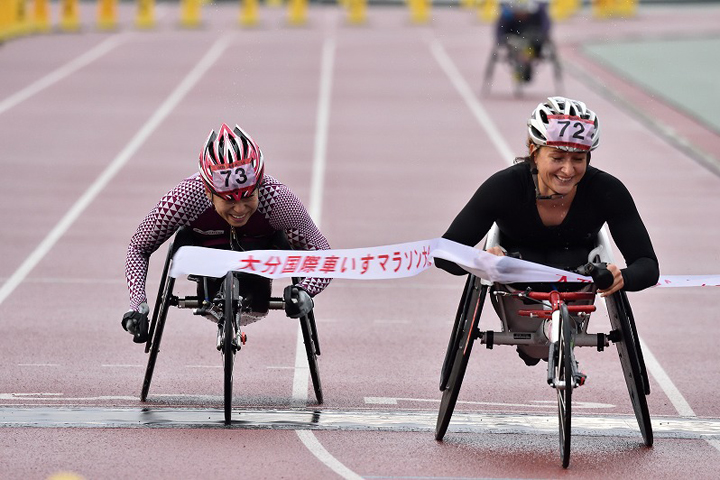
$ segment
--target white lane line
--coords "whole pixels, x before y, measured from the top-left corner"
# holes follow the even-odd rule
[[[432,53],[436,60],[448,77],[473,114],[480,125],[485,131],[502,157],[508,164],[512,164],[515,156],[487,112],[473,93],[472,89],[468,84],[444,49],[440,42],[433,37],[429,42],[429,46]]]
[[[320,226],[321,220],[325,175],[327,145],[332,85],[333,69],[335,53],[335,40],[331,37],[326,37],[323,44],[316,129],[312,177],[311,179],[309,212],[315,223]],[[298,321],[294,378],[293,379],[292,403],[293,407],[303,407],[307,405],[309,381],[309,370],[303,341],[301,328]],[[330,454],[317,439],[313,432],[306,430],[294,430],[303,444],[316,458],[341,477],[347,479],[361,479],[362,477],[352,471]]]
[[[329,453],[317,439],[313,432],[308,430],[295,430],[296,433],[303,443],[321,462],[327,466],[337,474],[343,478],[348,479],[359,480],[363,478],[348,468]]]
[[[204,74],[217,60],[230,43],[231,34],[227,34],[216,41],[202,58],[130,141],[48,234],[36,248],[0,288],[0,305],[7,298],[51,249],[83,212],[136,152],[200,79]]]
[[[667,374],[644,341],[640,338],[640,342],[643,355],[648,371],[658,383],[665,394],[669,399],[680,416],[687,417],[695,417],[696,415],[694,411]]]
[[[316,131],[314,145],[314,154],[312,175],[310,189],[310,195],[309,214],[317,225],[321,223],[322,205],[324,190],[327,146],[330,112],[330,108],[335,50],[335,40],[327,37],[323,45],[318,105],[316,121]]]
[[[98,59],[127,39],[128,34],[119,34],[110,37],[90,50],[78,57],[62,66],[0,102],[0,115],[18,104],[67,77],[87,65]]]
[[[315,147],[310,193],[309,214],[319,228],[321,219],[325,173],[327,144],[330,110],[333,70],[335,51],[335,40],[328,36],[323,43],[320,78],[315,141]],[[309,379],[309,371],[306,358],[301,328],[298,321],[295,364],[295,372],[293,381],[292,402],[293,406],[305,406],[307,402]]]

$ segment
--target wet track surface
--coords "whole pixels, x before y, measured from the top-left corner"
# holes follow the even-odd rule
[[[540,100],[555,93],[550,71],[543,67],[521,98],[513,96],[508,72],[499,66],[490,96],[480,96],[481,79],[490,49],[491,27],[460,8],[435,8],[431,25],[412,25],[405,7],[371,7],[366,26],[348,26],[343,11],[331,5],[312,5],[306,27],[289,28],[282,9],[262,8],[259,28],[238,29],[235,4],[205,5],[202,29],[180,30],[175,5],[159,4],[156,30],[135,31],[131,6],[121,4],[119,31],[37,35],[13,40],[0,47],[0,140],[4,173],[0,180],[0,443],[0,479],[43,479],[65,470],[87,478],[209,478],[213,476],[263,478],[716,478],[720,451],[717,291],[709,288],[651,290],[630,295],[650,373],[649,406],[656,438],[652,449],[643,446],[614,348],[577,351],[589,382],[573,394],[573,443],[570,469],[559,467],[555,392],[547,386],[543,364],[528,369],[511,348],[474,348],[456,410],[443,442],[433,440],[439,400],[438,377],[463,281],[434,269],[410,279],[372,282],[336,281],[316,300],[325,404],[316,406],[296,323],[277,314],[247,328],[249,340],[236,359],[233,425],[222,425],[222,370],[213,325],[186,312],[171,312],[147,403],[138,398],[147,356],[118,325],[128,303],[123,278],[124,252],[136,225],[163,193],[193,171],[199,143],[222,122],[236,122],[253,134],[265,153],[268,172],[290,186],[308,207],[333,247],[346,249],[438,237],[481,182],[523,151],[525,118]],[[565,94],[583,100],[601,115],[603,141],[592,162],[619,177],[629,187],[653,239],[663,274],[719,274],[720,135],[697,117],[676,106],[672,92],[658,93],[642,77],[662,74],[637,60],[631,73],[612,60],[644,35],[656,42],[682,38],[713,42],[720,33],[720,7],[661,7],[642,9],[635,19],[595,21],[587,11],[555,26],[565,73]],[[165,249],[152,258],[147,295],[154,299]],[[610,322],[602,309],[592,315],[591,331],[608,331]],[[621,49],[605,48],[601,62],[583,46],[619,42]],[[489,305],[480,320],[482,328],[498,328]],[[94,19],[94,4],[85,4],[82,18]],[[43,165],[43,175],[31,174],[28,165]],[[28,133],[40,131],[40,144]]]
[[[234,409],[232,425],[224,425],[222,409],[174,408],[157,408],[147,407],[140,409],[116,408],[90,408],[50,407],[16,408],[0,407],[0,427],[77,428],[229,428],[252,429],[298,429],[354,431],[361,430],[404,432],[434,432],[437,416],[435,412],[409,411],[405,412],[373,410],[369,411],[292,410],[279,411]],[[481,413],[458,413],[453,418],[451,433],[557,435],[557,419],[549,415]],[[713,438],[720,441],[720,420],[692,418],[655,418],[653,420],[653,431],[658,438],[692,439]],[[573,419],[573,434],[581,436],[639,437],[635,416],[593,417],[575,415]]]

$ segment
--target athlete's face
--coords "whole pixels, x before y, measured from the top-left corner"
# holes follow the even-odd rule
[[[258,191],[256,188],[252,195],[237,201],[226,200],[216,195],[213,195],[208,192],[208,196],[213,204],[218,215],[226,221],[230,225],[234,227],[240,227],[246,224],[250,217],[258,209]]]
[[[536,150],[535,160],[538,172],[538,190],[541,195],[550,195],[554,194],[567,195],[572,191],[584,175],[587,169],[587,153],[581,152],[569,152],[550,147],[544,146]]]

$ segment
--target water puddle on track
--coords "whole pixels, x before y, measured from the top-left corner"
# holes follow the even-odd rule
[[[34,427],[49,428],[225,428],[270,429],[354,430],[415,431],[434,431],[437,412],[360,410],[347,411],[298,409],[294,410],[263,410],[233,409],[233,424],[225,426],[223,409],[162,407],[153,408],[55,407],[26,407],[2,406],[0,410],[0,428]],[[513,414],[454,412],[449,431],[459,433],[507,433],[556,435],[558,430],[556,415]],[[673,438],[720,438],[720,419],[663,417],[656,417],[652,419],[654,435]],[[629,416],[573,416],[573,434],[593,436],[638,436],[639,431],[635,417]]]

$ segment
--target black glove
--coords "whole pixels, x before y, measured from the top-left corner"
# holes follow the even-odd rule
[[[147,315],[149,311],[148,304],[144,303],[139,306],[139,311],[130,310],[124,314],[121,323],[124,329],[133,335],[133,341],[136,343],[146,343],[149,338],[149,327]]]
[[[305,316],[313,309],[314,305],[313,299],[310,296],[305,290],[300,287],[293,285],[289,285],[284,290],[284,306],[287,315],[292,318],[299,318]]]

